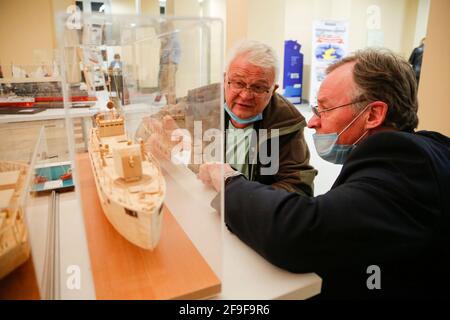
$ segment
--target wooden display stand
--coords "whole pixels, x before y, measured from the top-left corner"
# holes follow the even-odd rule
[[[92,271],[97,299],[202,299],[214,296],[221,291],[221,282],[194,246],[178,224],[168,209],[164,206],[163,227],[159,244],[153,251],[144,250],[134,245],[121,236],[108,221],[103,212],[99,201],[88,154],[84,153],[77,155],[77,167],[80,174],[80,190]]]

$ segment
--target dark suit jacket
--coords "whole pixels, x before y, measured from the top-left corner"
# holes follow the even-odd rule
[[[378,133],[365,139],[349,156],[331,190],[325,194],[315,197],[302,196],[273,188],[238,177],[227,185],[225,195],[226,200],[225,221],[232,232],[273,264],[293,272],[315,272],[323,278],[322,298],[345,298],[450,297],[450,139],[437,133],[421,131],[417,133],[391,132]],[[370,265],[377,265],[380,269],[381,290],[369,290],[366,282],[373,273],[367,271]]]
[[[419,81],[423,56],[424,48],[424,44],[419,45],[421,46],[415,48],[412,52],[409,58],[409,62],[412,66],[414,70],[417,81]]]

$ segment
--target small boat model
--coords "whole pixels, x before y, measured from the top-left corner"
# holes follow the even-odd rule
[[[61,175],[60,178],[60,179],[64,181],[67,180],[72,179],[72,172],[70,171],[68,172],[67,172]]]
[[[0,161],[0,279],[2,279],[26,261],[29,257],[30,253],[30,249],[28,241],[27,231],[21,199],[26,186],[26,179],[29,168],[27,164],[18,162]]]
[[[88,146],[89,155],[100,202],[105,215],[109,221],[118,232],[130,242],[144,249],[154,249],[159,242],[162,224],[162,209],[166,188],[165,181],[158,163],[155,158],[145,151],[145,147],[142,141],[136,143],[128,140],[125,130],[123,117],[113,110],[114,104],[111,100],[107,105],[110,111],[96,115],[95,119],[96,127],[92,129]]]
[[[33,107],[35,103],[35,99],[32,97],[10,95],[8,96],[0,96],[0,107]]]

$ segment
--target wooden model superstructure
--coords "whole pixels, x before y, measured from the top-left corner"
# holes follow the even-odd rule
[[[26,164],[18,162],[0,161],[0,279],[3,278],[23,263],[29,258],[30,252],[30,247],[28,241],[27,230],[21,201],[26,185],[26,178],[30,167]]]
[[[162,224],[162,208],[166,187],[164,178],[157,162],[145,149],[143,142],[134,143],[128,139],[125,130],[123,117],[113,110],[114,103],[110,101],[108,105],[110,112],[100,113],[95,117],[96,127],[92,129],[89,144],[89,153],[98,193],[103,210],[108,220],[120,234],[132,243],[144,249],[153,249],[159,242]]]

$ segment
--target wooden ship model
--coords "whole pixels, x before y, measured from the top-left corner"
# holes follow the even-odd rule
[[[156,160],[151,154],[146,152],[143,141],[136,143],[128,140],[125,130],[123,117],[114,110],[114,103],[110,100],[107,105],[110,111],[98,114],[95,118],[96,127],[91,132],[88,149],[97,189],[102,208],[108,220],[118,232],[130,242],[144,249],[154,249],[159,242],[162,226],[162,209],[166,188],[166,184],[159,166]]]
[[[23,163],[18,162],[0,161],[0,280],[22,264],[29,258],[30,250],[24,214],[21,201],[26,186],[26,182],[29,169],[28,165]]]

